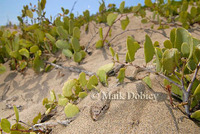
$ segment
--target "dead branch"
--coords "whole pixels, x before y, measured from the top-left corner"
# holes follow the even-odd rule
[[[90,76],[95,75],[95,73],[88,71],[75,67],[70,67],[58,65],[57,64],[46,61],[43,61],[47,64],[49,64],[55,67],[56,68],[63,69],[67,69],[72,72],[76,72],[79,73],[83,72],[88,75]]]
[[[75,6],[78,1],[79,0],[75,1],[70,12],[70,15],[73,11]]]
[[[139,30],[143,29],[142,28],[139,28],[135,29],[129,29],[122,32],[114,36],[106,45],[110,44],[114,39],[123,34],[127,32]]]

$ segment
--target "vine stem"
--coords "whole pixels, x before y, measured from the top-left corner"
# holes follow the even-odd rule
[[[174,81],[170,79],[170,78],[162,74],[157,72],[144,67],[141,67],[137,65],[131,65],[137,68],[141,69],[150,73],[153,73],[165,79],[166,79],[178,87],[182,89],[182,86]]]
[[[72,72],[76,72],[79,73],[83,72],[88,75],[90,76],[95,75],[95,74],[96,73],[85,70],[75,67],[69,67],[58,65],[57,64],[46,61],[43,61],[47,64],[49,64],[57,68],[62,69],[67,69]]]
[[[109,25],[109,28],[106,34],[106,35],[103,40],[103,45],[105,43],[106,39],[107,38],[110,31],[112,27],[117,21],[122,20],[120,19],[126,15],[122,14],[121,15],[117,20],[116,19],[110,27]]]
[[[110,44],[114,39],[123,34],[130,31],[142,30],[142,28],[138,28],[136,29],[129,29],[122,32],[114,36],[107,44]]]
[[[187,89],[186,93],[184,93],[184,99],[183,97],[184,101],[183,99],[184,102],[188,102],[188,105],[185,105],[185,110],[188,116],[190,116],[190,102],[189,98],[192,87],[195,80],[200,67],[200,63],[199,62],[197,67],[198,68],[196,68],[191,81]]]

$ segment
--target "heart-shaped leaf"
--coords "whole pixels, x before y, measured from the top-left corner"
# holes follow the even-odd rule
[[[123,30],[125,30],[129,23],[130,22],[128,16],[125,18],[127,19],[121,20],[121,26]]]
[[[87,88],[90,90],[94,88],[94,86],[98,85],[98,80],[96,76],[94,75],[90,77],[87,84]]]
[[[11,129],[10,131],[11,126],[10,122],[6,119],[1,119],[1,127],[4,132],[9,133],[10,133]]]
[[[56,40],[56,46],[61,49],[69,49],[70,48],[70,44],[66,41],[62,40],[58,40],[57,42]]]
[[[144,51],[145,59],[146,63],[150,62],[153,58],[155,51],[151,40],[149,36],[147,35],[145,36]]]
[[[83,87],[87,84],[86,75],[84,72],[81,72],[79,75],[79,79],[78,80],[82,87]]]
[[[75,116],[75,115],[79,113],[79,108],[77,106],[70,103],[68,103],[65,107],[64,111],[66,115],[67,118],[71,118]]]
[[[74,61],[76,62],[80,62],[82,59],[82,53],[80,52],[75,52],[74,55]]]
[[[70,97],[73,93],[72,92],[72,88],[77,84],[77,80],[73,79],[74,80],[68,80],[64,85],[62,89],[64,97],[65,96],[66,97]]]
[[[4,65],[0,64],[0,74],[4,74],[2,73],[6,72],[6,67]]]
[[[110,26],[112,26],[116,19],[118,15],[119,14],[114,13],[110,13],[107,17],[107,24]]]
[[[120,13],[123,13],[124,12],[125,2],[126,1],[122,1],[119,8]]]
[[[30,53],[29,55],[29,51],[25,48],[23,48],[19,50],[19,54],[25,56],[28,60]]]
[[[125,75],[125,68],[121,68],[117,77],[118,81],[121,83],[125,82],[124,81]]]

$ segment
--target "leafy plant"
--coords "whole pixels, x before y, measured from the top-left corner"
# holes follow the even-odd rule
[[[40,133],[45,133],[45,131],[41,130],[34,130],[30,128],[28,128],[25,126],[24,125],[25,123],[19,120],[19,114],[18,110],[16,106],[13,106],[14,112],[15,112],[16,122],[14,125],[10,125],[12,124],[5,118],[1,119],[0,126],[0,130],[1,134],[2,132],[14,134],[18,134],[23,133],[31,134],[35,133],[34,134],[39,132]],[[33,124],[36,124],[38,121],[39,120],[41,119],[41,115],[39,112],[38,116],[36,116],[33,120]]]
[[[98,85],[98,79],[95,75],[91,76],[87,81],[86,76],[86,75],[84,72],[80,73],[80,74],[78,79],[71,79],[66,82],[65,83],[62,89],[63,93],[58,95],[58,99],[57,101],[55,93],[54,91],[50,91],[51,98],[49,101],[46,97],[43,101],[43,106],[44,104],[47,110],[46,113],[47,114],[58,105],[61,106],[65,107],[64,110],[65,113],[67,118],[70,118],[74,116],[79,113],[79,108],[75,105],[77,100],[85,98],[87,96],[88,92],[94,88]]]
[[[107,38],[110,34],[111,35],[113,25],[118,21],[122,22],[121,23],[121,26],[123,30],[125,30],[129,23],[129,19],[127,15],[123,14],[124,12],[125,5],[125,1],[122,1],[120,5],[119,12],[120,10],[121,15],[118,19],[117,16],[118,18],[118,13],[113,13],[113,12],[108,14],[108,15],[105,16],[107,21],[106,21],[108,26],[109,26],[108,30],[105,36],[103,36],[103,31],[101,27],[99,29],[99,33],[100,41],[99,39],[96,43],[96,48],[102,48],[105,44],[106,43],[108,42]],[[121,20],[122,16],[123,17],[126,16],[126,19]],[[100,7],[101,9],[102,4]]]
[[[190,117],[200,121],[199,118],[199,104],[200,100],[199,96],[200,90],[200,80],[197,76],[200,66],[200,61],[199,50],[200,40],[193,37],[191,35],[186,29],[182,28],[172,29],[170,35],[170,40],[164,41],[164,48],[160,48],[160,47],[156,45],[154,46],[150,38],[147,34],[144,43],[144,55],[146,63],[147,64],[153,60],[155,55],[155,59],[153,62],[156,66],[156,71],[146,68],[131,64],[135,58],[135,54],[139,48],[139,44],[130,37],[127,38],[127,47],[128,51],[126,55],[126,60],[129,64],[127,65],[142,69],[148,72],[153,73],[160,76],[164,79],[164,84],[166,87],[170,87],[168,91],[183,101],[180,105],[183,105],[185,108],[185,113]],[[117,77],[121,83],[122,81],[123,83],[125,68],[122,68],[119,73]],[[116,55],[113,49],[109,48],[113,57],[113,62],[122,63],[118,59],[114,57]],[[148,76],[142,80],[150,87],[152,87],[150,77]]]
[[[140,3],[137,6],[133,7],[133,11],[135,15],[141,16],[143,18],[141,22],[144,23],[151,22],[153,23],[152,28],[154,27],[154,24],[158,24],[161,25],[157,28],[160,29],[169,28],[170,25],[174,25],[169,23],[172,22],[176,25],[180,25],[175,22],[180,22],[183,27],[187,29],[194,25],[195,23],[199,23],[200,19],[200,14],[199,9],[200,9],[199,5],[199,1],[186,1],[188,0],[175,1],[167,0],[169,1],[158,0],[154,3],[150,0],[145,0],[145,5],[143,8]],[[153,12],[153,15],[151,16],[146,16],[146,10],[149,10]],[[164,22],[165,20],[160,17],[166,18],[168,23],[166,23]],[[190,10],[188,10],[189,8],[187,7],[191,7]]]

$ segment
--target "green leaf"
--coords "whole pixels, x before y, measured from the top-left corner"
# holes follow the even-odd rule
[[[110,26],[112,26],[116,19],[118,15],[119,14],[111,13],[107,16],[107,24]]]
[[[126,1],[122,1],[119,8],[120,13],[123,13],[124,12],[125,2]]]
[[[17,108],[14,104],[13,108],[15,113],[16,119],[17,124],[19,121],[19,113]]]
[[[167,71],[168,73],[172,73],[176,67],[177,65],[176,60],[175,56],[176,58],[176,52],[177,54],[178,50],[174,48],[170,49],[167,49],[163,54],[163,59],[162,57],[163,63],[163,69]]]
[[[38,122],[41,118],[41,113],[39,113],[33,120],[33,124],[37,124]]]
[[[68,80],[64,85],[62,89],[64,97],[65,96],[66,97],[70,97],[73,93],[72,92],[72,88],[77,84],[77,80],[73,79],[74,80]]]
[[[71,19],[69,22],[69,34],[73,34],[74,23]]]
[[[45,115],[47,115],[51,112],[52,108],[53,107],[50,107],[46,110]]]
[[[98,85],[98,80],[96,76],[94,75],[90,77],[87,84],[87,88],[90,90],[94,88],[92,87]]]
[[[19,61],[20,70],[22,70],[27,67],[27,62],[25,61]]]
[[[200,60],[200,44],[195,47],[194,55],[197,59],[199,62]]]
[[[71,118],[75,116],[75,115],[79,113],[79,108],[77,106],[70,103],[68,103],[65,107],[64,111],[66,115],[67,118]]]
[[[99,33],[100,39],[104,40],[103,39],[103,30],[101,26],[99,29]]]
[[[62,49],[69,49],[70,48],[70,44],[66,41],[62,40],[58,40],[57,42],[56,40],[56,47]]]
[[[129,55],[127,51],[126,56],[126,60],[127,64],[129,62],[133,62],[129,59]]]
[[[28,18],[33,18],[33,14],[31,10],[26,10],[26,16],[30,17]]]
[[[128,53],[127,51],[128,54],[129,62],[131,62],[135,60],[135,54],[140,47],[138,43],[130,36],[128,36],[127,41],[127,47]]]
[[[73,54],[69,49],[63,49],[62,52],[64,55],[70,58],[74,55]]]
[[[56,30],[59,36],[63,39],[68,39],[68,34],[67,30],[66,30],[61,26],[60,26],[56,28]]]
[[[82,87],[83,87],[87,84],[86,75],[84,72],[81,72],[79,75],[79,79],[78,80]]]
[[[104,84],[104,85],[108,85],[107,79],[107,75],[105,71],[103,70],[99,70],[98,73],[99,71],[98,75],[100,82]]]
[[[44,71],[44,63],[40,58],[39,56],[36,56],[33,62],[33,68],[36,73],[38,73],[42,71],[43,69]]]
[[[18,51],[11,51],[9,54],[10,56],[16,59],[17,59],[21,60],[22,58]]]
[[[195,90],[193,96],[200,95],[200,83],[197,88]]]
[[[46,4],[46,0],[41,0],[41,9],[44,10]]]
[[[84,98],[88,95],[86,92],[79,92],[79,96],[78,94],[79,98],[83,99]]]
[[[28,48],[32,46],[33,46],[32,42],[29,41],[24,39],[21,39],[19,42],[21,46],[26,47],[24,48]]]
[[[165,42],[164,40],[164,47],[168,49],[174,48],[173,47],[173,46],[170,40],[166,40]]]
[[[125,82],[124,81],[125,75],[125,71],[126,69],[125,68],[121,68],[117,77],[118,81],[121,83]]]
[[[84,90],[82,88],[81,86],[77,84],[75,87],[75,95],[77,95]]]
[[[196,46],[200,45],[200,40],[196,38],[193,37],[193,45]]]
[[[58,105],[62,106],[66,106],[69,101],[67,98],[61,95],[58,95],[59,99],[58,100]]]
[[[98,75],[100,74],[100,70],[104,70],[106,73],[113,69],[114,65],[113,63],[109,63],[109,64],[104,65],[99,68],[97,72],[97,76]]]
[[[53,89],[51,92],[50,90],[51,101],[54,101],[52,102],[56,101],[56,97],[55,92]]]
[[[197,13],[197,8],[193,6],[190,11],[191,15],[193,18],[196,17]]]
[[[170,40],[173,46],[174,46],[175,42],[176,30],[175,28],[171,30],[170,35]]]
[[[189,34],[187,30],[183,28],[177,28],[176,31],[175,39],[175,43],[174,47],[178,49],[180,51],[181,51],[181,47],[183,42],[185,42],[189,44],[191,43],[189,40],[190,35]]]
[[[195,112],[191,114],[191,118],[193,118],[199,121],[200,121],[200,110],[199,110],[195,111]]]
[[[56,40],[53,36],[48,33],[45,33],[46,37],[53,43],[57,42],[56,41]],[[59,32],[61,32],[60,30]],[[61,29],[62,29],[62,28],[61,27]],[[60,33],[59,34],[60,36]]]
[[[127,19],[121,20],[121,26],[123,30],[125,30],[129,23],[130,22],[128,16],[125,18]]]
[[[35,45],[31,47],[30,50],[31,53],[36,53],[39,49],[40,48],[36,45]]]
[[[109,49],[113,58],[114,58],[115,54],[115,53],[112,47],[109,47]]]
[[[0,74],[4,74],[2,73],[6,72],[6,67],[4,65],[0,64]]]
[[[135,13],[139,11],[141,7],[141,6],[140,2],[138,5],[133,7],[132,9],[133,13]]]
[[[25,48],[23,48],[19,50],[19,54],[24,56],[28,59],[30,55],[28,50]]]
[[[163,66],[161,65],[162,51],[160,48],[157,48],[155,49],[155,55],[156,55],[156,71],[159,72],[161,71],[161,67]],[[158,56],[161,55],[161,56]],[[161,54],[160,54],[161,53]]]
[[[16,129],[21,130],[27,130],[25,127],[18,123],[17,123],[13,125],[12,125],[11,129],[18,130]],[[22,134],[22,132],[18,131],[11,131],[11,133],[9,134]]]
[[[82,54],[82,58],[83,60],[86,56],[86,52],[83,50],[80,51],[80,53]]]
[[[183,55],[183,56],[187,58],[189,56],[190,52],[190,47],[188,43],[184,42],[181,47],[181,51]]]
[[[103,46],[103,40],[98,40],[96,43],[96,48],[102,48]]]
[[[54,20],[56,27],[60,27],[60,26],[63,27],[64,25],[62,21],[61,23],[60,17],[57,17],[55,21]],[[56,29],[57,29],[58,28],[56,28]]]
[[[75,52],[74,55],[74,61],[76,62],[80,62],[82,59],[82,53],[80,52]]]
[[[74,27],[73,32],[73,37],[78,38],[76,39],[80,39],[80,31],[78,27]]]
[[[104,2],[100,4],[102,5],[99,6],[99,10],[100,14],[104,9],[105,7],[105,3]]]
[[[47,105],[49,103],[48,98],[44,98],[43,101],[43,105]]]
[[[153,4],[151,0],[145,0],[145,5],[149,7],[151,7]]]
[[[153,58],[155,51],[151,40],[149,36],[147,35],[145,36],[144,51],[145,59],[146,63],[150,62]]]
[[[186,65],[187,67],[190,71],[194,71],[196,69],[197,65],[193,59],[190,59],[187,63]]]
[[[116,58],[119,63],[119,57],[117,52],[116,54]]]
[[[76,38],[74,36],[71,40],[73,50],[76,52],[79,52],[81,49],[79,42],[80,41]]]
[[[9,133],[11,132],[10,127],[11,129],[11,125],[10,122],[6,119],[1,119],[1,127],[4,132]]]
[[[147,77],[143,78],[143,80],[151,89],[152,87],[152,85],[151,80],[149,76],[145,76]]]
[[[188,2],[186,1],[185,0],[182,4],[182,8],[181,6],[182,10],[181,8],[182,11],[187,11],[188,7]]]
[[[159,47],[160,46],[158,41],[155,41],[153,46],[155,47]]]
[[[143,19],[140,21],[144,24],[148,22],[148,20],[147,19]]]

